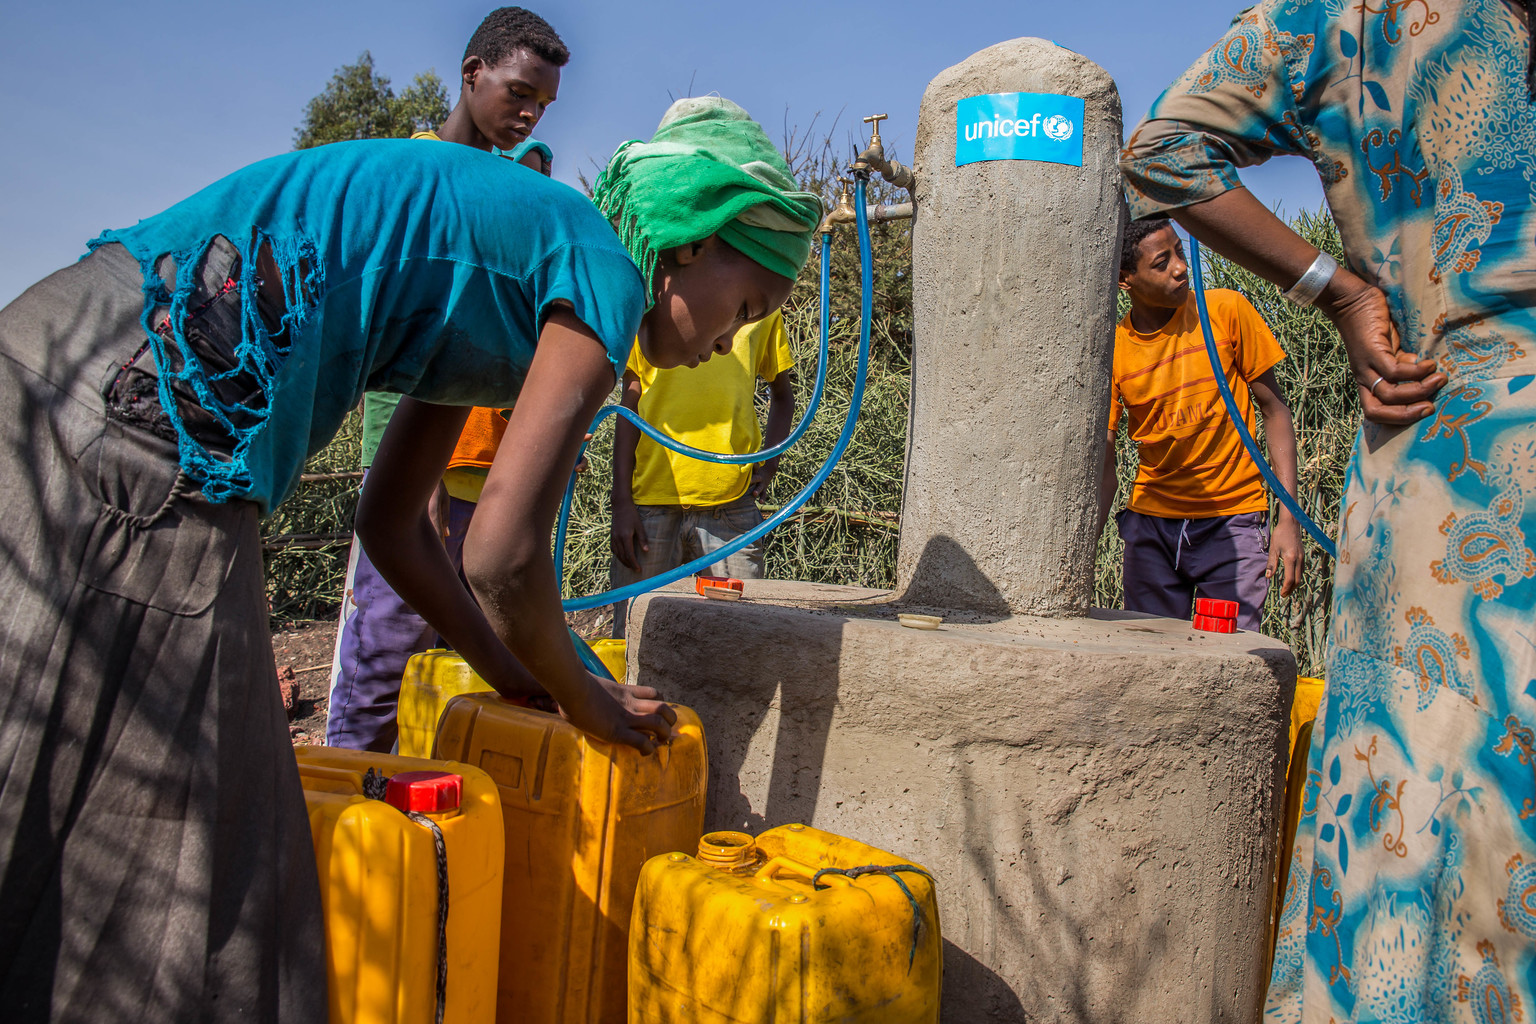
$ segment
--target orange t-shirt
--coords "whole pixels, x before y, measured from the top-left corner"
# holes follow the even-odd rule
[[[1217,388],[1205,347],[1193,294],[1161,330],[1148,336],[1133,329],[1129,313],[1116,327],[1109,431],[1117,428],[1122,404],[1130,419],[1130,432],[1139,449],[1139,468],[1128,507],[1135,512],[1167,518],[1202,518],[1268,510],[1268,498],[1260,473],[1242,445]],[[1243,296],[1231,290],[1209,290],[1205,296],[1221,365],[1250,432],[1256,429],[1249,383],[1286,356],[1259,314]]]
[[[470,412],[443,477],[443,482],[450,496],[466,501],[478,503],[491,464],[507,427],[507,414],[502,410],[479,407],[473,407]]]
[[[507,418],[501,410],[481,407],[473,407],[468,417],[448,465],[449,469],[465,467],[489,468],[494,460],[497,449],[507,428]]]
[[[500,410],[478,407],[473,407],[448,465],[449,473],[457,469],[488,469],[494,459],[495,453],[506,430],[507,420]],[[410,138],[442,141],[433,130],[414,132]],[[472,481],[467,487],[473,494],[462,494],[469,500],[478,500],[479,486]]]

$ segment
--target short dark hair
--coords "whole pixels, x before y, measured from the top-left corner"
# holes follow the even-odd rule
[[[525,50],[557,67],[563,67],[568,63],[570,55],[566,46],[550,25],[537,14],[519,7],[501,7],[491,12],[480,24],[468,42],[463,60],[477,55],[488,67],[494,67],[519,50]]]
[[[1139,244],[1152,234],[1172,224],[1167,216],[1153,216],[1144,219],[1130,221],[1126,224],[1123,236],[1120,263],[1120,273],[1131,274],[1135,272],[1139,258]]]

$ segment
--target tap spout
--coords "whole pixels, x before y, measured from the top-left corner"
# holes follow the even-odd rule
[[[910,202],[884,205],[867,205],[866,212],[869,223],[874,224],[913,218],[915,206]],[[840,202],[832,213],[828,214],[818,229],[823,234],[831,232],[841,225],[854,223],[856,219],[855,209],[850,203],[846,207]]]
[[[852,193],[849,188],[850,180],[839,176],[838,180],[842,187],[837,201],[832,210],[826,215],[818,229],[820,234],[828,234],[841,224],[850,224],[856,222],[856,210]]]

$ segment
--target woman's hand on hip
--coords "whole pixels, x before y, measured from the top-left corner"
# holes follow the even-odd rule
[[[1341,331],[1367,420],[1387,425],[1404,426],[1428,416],[1433,410],[1431,399],[1447,379],[1432,360],[1421,360],[1402,350],[1384,293],[1340,265],[1315,303]],[[1175,220],[1204,244],[1282,289],[1291,288],[1313,264],[1319,250],[1277,217],[1244,188],[1238,187],[1206,200],[1170,212]]]
[[[1386,294],[1341,267],[1318,305],[1333,322],[1343,337],[1351,369],[1359,390],[1365,419],[1388,426],[1405,426],[1433,413],[1432,397],[1448,380],[1433,360],[1419,358],[1401,348],[1398,332],[1392,321]]]

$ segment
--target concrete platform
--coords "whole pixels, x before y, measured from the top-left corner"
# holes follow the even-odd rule
[[[944,1021],[966,1024],[992,1021],[1159,1022],[1254,1021],[1264,991],[1269,917],[1294,661],[1285,645],[1259,634],[1197,634],[1186,623],[1115,611],[1072,619],[956,617],[932,633],[901,627],[887,592],[789,582],[753,581],[740,603],[709,601],[677,586],[637,599],[630,616],[630,677],[698,710],[706,726],[711,758],[707,827],[750,831],[799,820],[862,840],[922,863],[938,876],[946,954]]]

